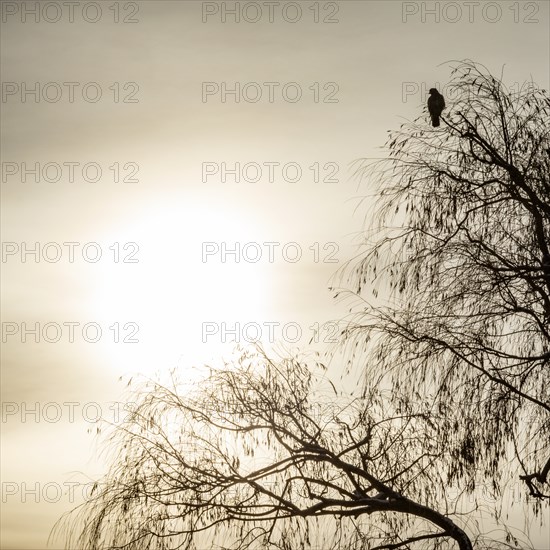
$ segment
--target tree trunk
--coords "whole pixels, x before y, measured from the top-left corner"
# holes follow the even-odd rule
[[[440,527],[452,538],[456,541],[460,550],[473,550],[473,546],[467,534],[449,518],[441,514],[435,510],[417,503],[405,497],[400,497],[396,505],[396,511],[400,511],[423,518]]]

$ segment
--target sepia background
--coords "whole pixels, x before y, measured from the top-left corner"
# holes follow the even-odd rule
[[[370,194],[369,186],[353,178],[353,160],[379,156],[388,131],[424,112],[428,89],[436,85],[444,95],[450,60],[474,59],[515,87],[532,79],[546,89],[550,82],[549,2],[403,2],[397,1],[277,2],[271,13],[266,3],[182,1],[80,2],[70,10],[63,2],[6,2],[2,4],[1,72],[2,240],[2,354],[1,547],[7,549],[44,549],[53,522],[83,499],[81,485],[101,474],[104,464],[95,452],[96,421],[100,416],[116,424],[123,414],[124,380],[134,375],[161,376],[174,367],[196,377],[194,366],[216,360],[255,335],[271,347],[325,349],[331,345],[333,320],[345,313],[346,304],[333,300],[331,277],[355,252],[366,209],[359,199]],[[529,529],[534,543],[545,549],[546,527],[529,517],[530,527],[517,520],[517,528]],[[250,164],[236,182],[233,168]],[[238,4],[240,20],[230,11]]]

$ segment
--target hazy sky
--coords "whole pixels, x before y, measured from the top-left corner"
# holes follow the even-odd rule
[[[354,159],[376,155],[389,130],[421,114],[428,89],[437,84],[444,93],[450,70],[445,61],[472,58],[517,87],[531,78],[544,88],[550,86],[549,2],[403,2],[397,1],[277,2],[270,8],[265,2],[117,1],[68,4],[61,2],[2,2],[1,72],[2,238],[2,549],[43,549],[54,521],[80,497],[67,491],[71,482],[99,474],[102,466],[92,453],[94,439],[87,432],[99,414],[116,423],[117,403],[124,389],[118,376],[140,372],[150,375],[179,365],[184,370],[229,350],[232,329],[244,340],[260,328],[263,341],[282,338],[287,346],[306,346],[318,324],[321,349],[331,335],[329,322],[344,311],[327,289],[331,274],[353,253],[354,236],[362,227],[364,210],[353,213],[359,196],[369,194],[368,185],[352,180],[349,165]],[[239,23],[231,12],[237,3],[241,9]],[[238,162],[239,182],[232,171]]]

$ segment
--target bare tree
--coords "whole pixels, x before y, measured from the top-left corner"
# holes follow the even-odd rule
[[[140,390],[134,411],[114,433],[112,468],[89,501],[70,515],[70,523],[61,522],[57,529],[69,529],[68,544],[85,549],[114,548],[280,548],[284,549],[327,548],[391,549],[422,541],[424,548],[447,548],[450,539],[462,550],[473,549],[469,538],[457,523],[452,507],[445,508],[447,477],[429,468],[439,453],[432,411],[414,412],[397,399],[375,390],[361,400],[344,397],[326,377],[323,365],[295,357],[274,362],[263,353],[245,350],[235,363],[211,372],[196,391],[189,392],[174,382],[172,389],[156,384]]]
[[[550,494],[550,96],[531,82],[514,91],[478,64],[468,61],[453,64],[450,84],[446,89],[447,109],[439,129],[428,127],[425,115],[389,136],[387,159],[361,162],[357,173],[377,186],[372,222],[366,235],[367,248],[339,274],[362,300],[344,327],[344,340],[351,344],[350,365],[366,354],[366,389],[386,383],[411,403],[420,395],[430,398],[440,420],[438,438],[451,461],[452,480],[472,489],[482,480],[490,480],[497,498],[508,480],[522,478],[538,512]]]
[[[294,357],[274,361],[261,352],[244,352],[234,361],[212,371],[197,388],[182,387],[175,378],[170,388],[155,383],[136,392],[136,408],[113,433],[111,469],[87,502],[58,524],[56,532],[66,534],[69,547],[96,550],[103,548],[178,548],[383,549],[512,548],[520,544],[508,534],[504,542],[492,543],[481,540],[456,496],[472,494],[480,482],[489,482],[497,498],[519,467],[537,512],[547,503],[550,460],[550,408],[548,391],[550,347],[550,256],[548,250],[550,210],[549,98],[533,86],[513,92],[479,66],[468,62],[457,65],[441,127],[432,130],[423,117],[390,137],[388,159],[362,167],[359,173],[380,182],[369,249],[345,270],[363,304],[344,325],[343,341],[352,350],[344,356],[350,368],[360,369],[365,381],[361,398],[347,396],[328,381],[324,366],[314,360]],[[368,306],[363,292],[370,286],[376,295]]]

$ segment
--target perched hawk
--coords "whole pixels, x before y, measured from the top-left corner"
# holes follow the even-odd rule
[[[429,89],[430,96],[427,103],[428,105],[428,110],[430,114],[432,122],[432,126],[436,127],[440,126],[440,116],[442,112],[445,107],[445,102],[443,96],[434,88]]]

